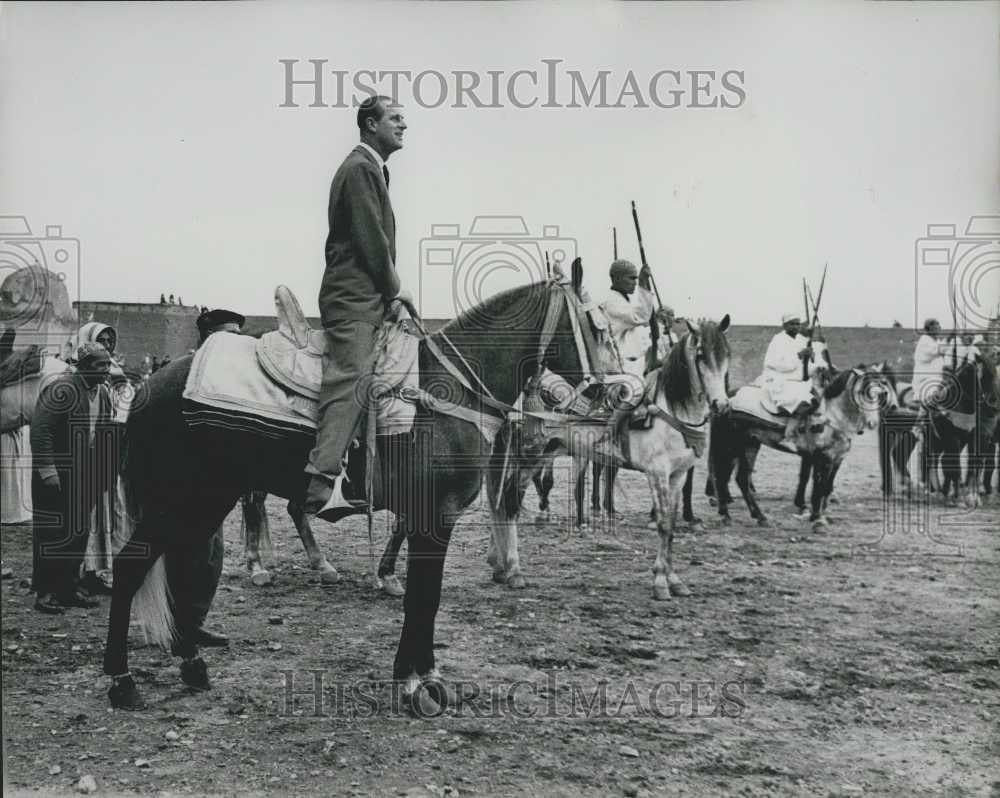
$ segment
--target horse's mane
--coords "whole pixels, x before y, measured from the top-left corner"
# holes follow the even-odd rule
[[[544,313],[548,296],[549,281],[541,281],[506,290],[485,300],[459,315],[440,329],[447,333],[469,331],[479,331],[487,328],[487,322],[500,323],[505,331],[523,331],[527,320],[539,312]]]
[[[854,373],[854,369],[848,368],[838,373],[829,385],[827,385],[823,392],[824,398],[830,400],[835,398],[841,394],[846,388],[849,381]],[[862,363],[855,367],[864,370],[865,364]]]
[[[670,402],[682,403],[692,398],[691,371],[685,352],[685,348],[690,332],[682,336],[677,344],[671,348],[664,364],[659,370],[657,390],[662,392]],[[716,323],[708,320],[699,320],[699,331],[703,353],[717,364],[729,357],[730,349],[724,334],[720,332]]]

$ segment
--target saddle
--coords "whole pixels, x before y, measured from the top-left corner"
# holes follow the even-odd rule
[[[730,412],[743,414],[778,428],[784,429],[790,416],[779,412],[778,408],[771,398],[766,389],[751,384],[740,388],[731,399],[731,405]]]
[[[322,370],[323,357],[327,348],[327,340],[322,330],[312,329],[307,320],[296,297],[286,286],[278,286],[275,291],[275,306],[279,329],[263,334],[256,345],[256,353],[259,364],[269,377],[296,394],[318,402]]]
[[[328,349],[328,340],[323,330],[313,329],[309,324],[296,297],[286,286],[279,285],[274,292],[278,329],[263,334],[256,344],[256,357],[261,370],[278,385],[288,392],[314,403],[319,400],[324,358]],[[400,322],[386,321],[380,329],[376,341],[378,353],[375,369],[379,381],[378,426],[380,435],[411,430],[415,411],[413,403],[402,398],[404,394],[416,392],[419,387],[418,358],[419,340],[409,334]]]
[[[19,382],[27,377],[41,372],[43,353],[39,345],[32,345],[26,349],[13,352],[0,363],[0,389]]]

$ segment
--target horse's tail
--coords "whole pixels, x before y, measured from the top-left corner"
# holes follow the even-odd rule
[[[144,581],[133,600],[133,609],[137,618],[141,625],[146,642],[165,647],[169,646],[176,637],[176,628],[173,615],[169,587],[167,579],[165,555],[161,554],[148,572]]]

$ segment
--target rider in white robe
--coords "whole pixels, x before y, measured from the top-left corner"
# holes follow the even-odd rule
[[[649,323],[657,304],[655,296],[649,288],[649,270],[647,265],[640,273],[634,264],[626,260],[616,260],[610,267],[611,289],[600,306],[609,322],[609,333],[621,362],[622,371],[642,378],[645,370],[646,353],[651,343],[650,338]]]
[[[763,372],[755,384],[765,389],[778,410],[794,416],[803,404],[814,406],[814,396],[811,381],[802,379],[804,353],[810,353],[810,341],[799,333],[800,319],[793,314],[787,314],[783,319],[783,330],[772,338],[765,355]],[[811,377],[817,368],[810,355],[807,374]]]
[[[922,404],[934,404],[942,388],[942,378],[946,356],[949,350],[949,344],[940,338],[940,325],[936,319],[927,319],[924,325],[924,331],[918,340],[913,357],[914,362],[912,386],[913,395]]]

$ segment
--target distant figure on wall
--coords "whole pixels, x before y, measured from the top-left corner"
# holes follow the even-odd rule
[[[159,301],[161,305],[166,305],[167,301],[165,295],[161,293]]]
[[[168,298],[168,304],[172,305],[176,305],[175,296],[171,293]]]
[[[184,305],[182,298],[178,295],[177,300],[177,302],[178,306],[183,307]]]

